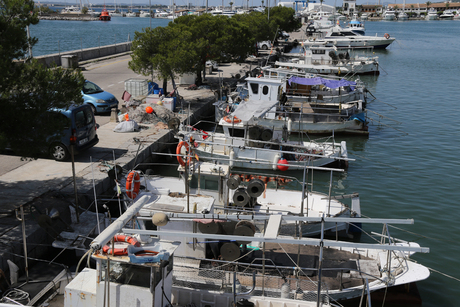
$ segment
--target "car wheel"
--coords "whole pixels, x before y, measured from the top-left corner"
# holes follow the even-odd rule
[[[261,49],[264,50],[268,50],[268,46],[264,44],[264,45],[261,46]]]
[[[96,107],[92,104],[90,104],[91,108],[93,112],[93,114],[96,114]]]
[[[68,159],[69,157],[69,153],[67,149],[63,144],[59,143],[56,143],[51,146],[50,151],[51,156],[57,161],[64,161]]]

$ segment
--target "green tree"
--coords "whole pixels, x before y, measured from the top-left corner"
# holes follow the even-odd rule
[[[55,124],[41,120],[48,109],[56,108],[67,108],[73,103],[82,103],[81,89],[85,79],[79,71],[65,70],[61,68],[51,69],[45,67],[30,57],[29,48],[37,42],[37,38],[28,38],[26,28],[30,25],[34,25],[38,23],[37,13],[33,13],[34,5],[33,0],[3,0],[0,5],[0,68],[2,72],[0,76],[0,105],[4,115],[0,123],[0,149],[10,147],[17,153],[25,157],[38,157],[37,145],[47,144],[47,134],[53,132],[62,130],[64,123]],[[34,128],[39,126],[42,134],[33,134]]]
[[[86,7],[83,7],[81,11],[83,15],[84,14],[87,14],[88,12],[88,7],[84,6]]]

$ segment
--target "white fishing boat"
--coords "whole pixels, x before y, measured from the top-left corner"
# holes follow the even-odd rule
[[[224,115],[219,122],[220,126],[242,131],[248,126],[256,125],[272,129],[273,131],[282,130],[288,133],[295,132],[313,134],[351,133],[366,133],[367,129],[365,117],[363,111],[365,101],[360,99],[352,101],[348,99],[360,95],[359,91],[355,92],[356,82],[344,80],[335,80],[320,78],[311,78],[291,77],[287,80],[275,78],[246,78],[248,94],[246,98],[235,105],[233,110],[228,110],[228,114]],[[316,89],[317,87],[333,89],[335,90],[323,92],[329,94],[332,100],[322,100],[325,98]],[[341,92],[344,96],[342,100]]]
[[[378,75],[379,71],[378,56],[366,56],[353,54],[353,50],[346,50],[318,45],[312,45],[310,46],[302,46],[301,53],[284,54],[284,60],[275,62],[275,67],[280,67],[293,68],[303,72],[321,74],[353,75],[358,74],[371,74]]]
[[[348,155],[345,141],[338,143],[321,140],[322,141],[290,141],[284,138],[281,131],[274,131],[270,129],[257,126],[252,126],[246,128],[244,136],[240,137],[232,136],[229,127],[224,127],[224,133],[202,131],[192,127],[180,130],[177,134],[181,140],[177,147],[176,154],[182,154],[192,151],[202,161],[216,161],[220,164],[228,165],[232,168],[241,168],[267,170],[298,170],[305,165],[314,166],[324,166],[337,165],[346,167],[348,163]],[[186,161],[179,155],[178,160],[181,165],[185,165]]]
[[[362,13],[361,16],[361,20],[365,21],[369,18],[369,14],[367,13]]]
[[[137,14],[135,12],[129,11],[125,14],[125,17],[137,17]]]
[[[430,8],[427,13],[426,18],[426,20],[436,20],[438,19],[438,15],[436,9],[432,8]]]
[[[287,222],[302,223],[308,219],[287,215],[273,215],[261,216],[228,214],[220,215],[201,213],[190,215],[191,211],[161,212],[163,208],[185,205],[184,201],[169,198],[168,191],[157,191],[161,194],[140,195],[128,209],[93,241],[87,255],[96,261],[96,269],[84,268],[65,289],[65,306],[131,306],[133,301],[140,306],[200,305],[219,306],[274,306],[328,306],[330,300],[339,300],[360,297],[365,289],[370,292],[377,290],[427,279],[430,271],[425,267],[412,261],[409,257],[416,252],[426,253],[430,250],[415,243],[402,241],[393,238],[386,232],[380,236],[382,244],[365,244],[317,239],[312,239],[296,236],[280,235],[280,227]],[[402,220],[374,221],[363,219],[370,222],[407,224],[411,221]],[[196,209],[205,204],[206,200],[193,199]],[[318,220],[323,225],[333,219],[323,217]]]
[[[357,14],[355,14],[352,20],[350,20],[347,24],[347,28],[346,26],[345,30],[352,31],[356,33],[361,35],[365,35],[365,28],[364,23],[363,23],[358,19]]]

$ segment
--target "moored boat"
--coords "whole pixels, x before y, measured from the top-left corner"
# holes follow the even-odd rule
[[[110,21],[111,19],[111,17],[109,13],[105,7],[104,5],[104,8],[103,8],[99,17],[99,20],[106,21]]]

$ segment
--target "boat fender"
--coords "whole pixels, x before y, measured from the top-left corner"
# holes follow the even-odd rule
[[[234,148],[232,148],[229,154],[229,166],[230,168],[234,166],[235,153],[233,149]]]
[[[140,189],[140,177],[139,173],[135,171],[131,171],[128,175],[126,183],[126,194],[129,198],[134,199],[136,198],[139,193]]]
[[[385,33],[384,36],[387,40],[388,39],[390,38],[390,35],[387,33]]]
[[[186,163],[184,160],[181,153],[182,147],[186,147],[185,148],[188,154],[189,152],[189,146],[187,142],[184,141],[180,141],[176,149],[176,153],[178,162],[181,166],[185,166],[185,164],[189,165],[190,163],[191,158],[189,157]]]
[[[280,154],[276,154],[274,157],[273,162],[273,170],[277,170],[277,166],[279,159],[280,161],[281,156]]]
[[[287,128],[288,132],[291,133],[292,129],[292,119],[289,118]]]
[[[285,158],[281,158],[283,159],[279,159],[277,167],[280,171],[287,171],[289,167],[288,162]]]

